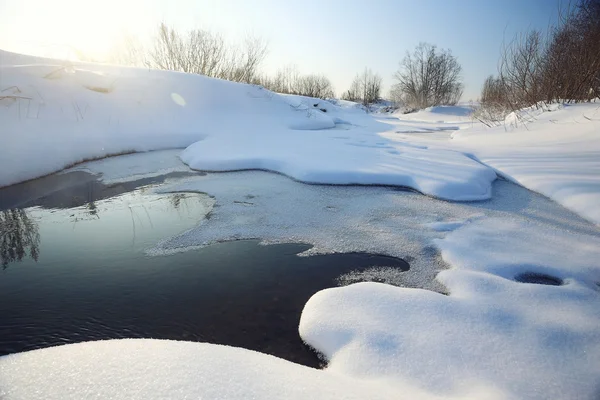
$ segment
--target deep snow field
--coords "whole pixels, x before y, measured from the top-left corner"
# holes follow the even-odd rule
[[[368,114],[355,103],[275,94],[259,87],[178,73],[88,64],[74,64],[0,52],[0,187],[70,168],[98,174],[106,184],[183,171],[200,170],[209,174],[169,180],[156,188],[156,192],[191,191],[207,193],[214,201],[210,217],[191,229],[146,249],[149,256],[159,257],[225,240],[260,238],[264,243],[301,242],[315,245],[307,254],[360,251],[389,255],[406,259],[412,268],[399,277],[382,267],[350,280],[366,280],[375,275],[392,284],[364,282],[317,292],[306,304],[299,325],[299,336],[328,360],[327,369],[317,370],[244,349],[200,343],[134,339],[80,343],[0,357],[0,399],[149,399],[153,398],[314,399],[598,399],[600,394],[600,103],[532,108],[506,117],[504,125],[491,129],[471,119],[469,106],[436,107],[410,114]],[[82,163],[87,160],[129,152],[146,152]]]

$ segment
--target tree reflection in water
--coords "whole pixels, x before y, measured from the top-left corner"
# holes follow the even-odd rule
[[[39,255],[39,248],[40,238],[38,224],[31,218],[27,214],[25,210],[21,209],[12,209],[8,210],[0,211],[0,262],[3,269],[7,268],[8,264],[17,261],[22,261],[25,256],[28,255],[37,262]]]

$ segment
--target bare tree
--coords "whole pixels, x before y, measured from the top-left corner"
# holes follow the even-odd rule
[[[569,7],[560,14],[557,24],[550,27],[548,34],[544,35],[538,31],[531,31],[526,34],[519,34],[507,45],[502,48],[499,66],[499,78],[489,77],[484,84],[481,96],[481,107],[475,114],[476,118],[489,125],[498,124],[501,115],[523,108],[533,106],[539,107],[552,102],[573,102],[590,101],[600,95],[600,0],[580,0],[574,5]]]
[[[525,35],[517,35],[503,50],[501,55],[499,71],[499,78],[506,97],[505,102],[506,106],[512,109],[516,109],[536,104],[542,96],[545,62],[545,45],[540,32],[534,30]]]
[[[381,91],[382,79],[380,75],[373,73],[370,69],[366,68],[363,72],[356,75],[348,91],[344,92],[342,96],[343,99],[351,101],[360,101],[365,107],[376,102],[381,99]]]
[[[404,102],[410,107],[419,109],[442,104],[456,104],[462,95],[463,87],[461,79],[462,68],[456,59],[449,50],[438,50],[436,46],[425,43],[420,43],[412,54],[408,52],[401,63],[400,68],[394,75],[398,82],[395,88],[398,92],[403,94]]]
[[[242,48],[234,49],[222,58],[228,61],[222,69],[222,78],[232,81],[248,83],[252,81],[258,70],[260,64],[266,56],[267,52],[267,45],[261,39],[250,37],[246,39]]]
[[[350,87],[347,91],[342,94],[342,99],[355,102],[361,101],[362,103],[362,99],[361,94],[362,94],[361,87],[360,77],[361,76],[357,75],[352,82]]]
[[[549,102],[559,99],[570,102],[588,101],[600,95],[600,0],[581,0],[568,13],[561,15],[558,26],[551,29],[551,38],[545,54],[544,84],[545,92],[544,100]]]

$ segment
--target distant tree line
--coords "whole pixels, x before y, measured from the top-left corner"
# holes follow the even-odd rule
[[[145,45],[133,37],[125,37],[119,47],[112,52],[109,62],[120,64],[198,74],[238,82],[256,84],[278,93],[300,95],[324,99],[335,97],[335,91],[329,78],[321,74],[300,74],[296,67],[290,66],[280,69],[274,75],[260,74],[260,67],[268,52],[268,47],[263,40],[253,37],[246,38],[241,44],[235,45],[227,42],[221,35],[200,29],[195,29],[188,31],[179,31],[161,22],[157,28],[154,36],[150,43]],[[461,67],[448,50],[438,51],[436,47],[428,44],[420,44],[412,55],[408,53],[395,76],[399,83],[392,88],[391,95],[396,102],[406,104],[416,109],[439,104],[452,104],[459,100],[462,90],[460,78]],[[343,99],[358,102],[367,107],[382,100],[382,77],[367,67],[362,72],[357,74],[348,89],[340,95]],[[78,53],[81,60],[94,61],[82,53]]]
[[[275,75],[271,77],[266,75],[258,75],[250,83],[258,84],[270,90],[278,93],[299,95],[324,99],[336,97],[331,81],[326,76],[314,74],[301,75],[295,66],[288,66],[277,71]]]
[[[576,102],[587,101],[600,96],[600,0],[576,0],[575,4],[562,13],[557,24],[544,34],[537,30],[518,35],[502,48],[497,75],[486,78],[481,93],[479,119],[490,120],[516,109],[556,101]],[[290,66],[280,69],[274,75],[260,74],[260,67],[268,52],[267,44],[260,39],[249,37],[239,45],[231,45],[220,35],[199,29],[184,32],[178,31],[163,23],[158,26],[154,38],[148,47],[131,38],[124,40],[123,48],[114,54],[110,62],[192,73],[239,82],[257,84],[275,92],[327,99],[334,97],[335,93],[332,83],[326,76],[319,74],[300,74],[296,67]],[[407,52],[394,76],[395,81],[388,98],[408,109],[415,110],[438,105],[453,105],[459,101],[463,92],[462,67],[451,51],[421,42],[412,52]],[[381,100],[382,77],[366,68],[356,75],[349,88],[340,95],[343,99],[358,102],[368,106]]]

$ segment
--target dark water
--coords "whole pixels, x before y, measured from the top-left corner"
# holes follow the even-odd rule
[[[159,240],[195,226],[209,212],[211,199],[204,195],[187,193],[154,195],[148,186],[115,196],[95,181],[84,181],[37,199],[27,191],[27,200],[19,199],[18,192],[0,191],[0,197],[5,202],[42,206],[0,211],[1,259],[3,269],[0,273],[0,355],[68,343],[111,338],[157,338],[208,342],[242,347],[259,351],[310,366],[320,366],[317,356],[301,342],[297,331],[300,314],[305,303],[316,291],[336,285],[335,280],[340,274],[373,266],[389,266],[407,270],[409,265],[400,259],[360,253],[305,257],[296,256],[310,247],[302,244],[259,245],[257,241],[239,241],[215,244],[202,249],[166,256],[149,257],[143,252]],[[82,188],[94,186],[93,199]],[[80,200],[73,200],[73,193],[83,193]]]
[[[515,278],[516,281],[523,283],[540,284],[544,285],[559,286],[563,284],[562,280],[556,277],[545,274],[536,273],[532,272],[525,272],[527,273],[518,274]]]

